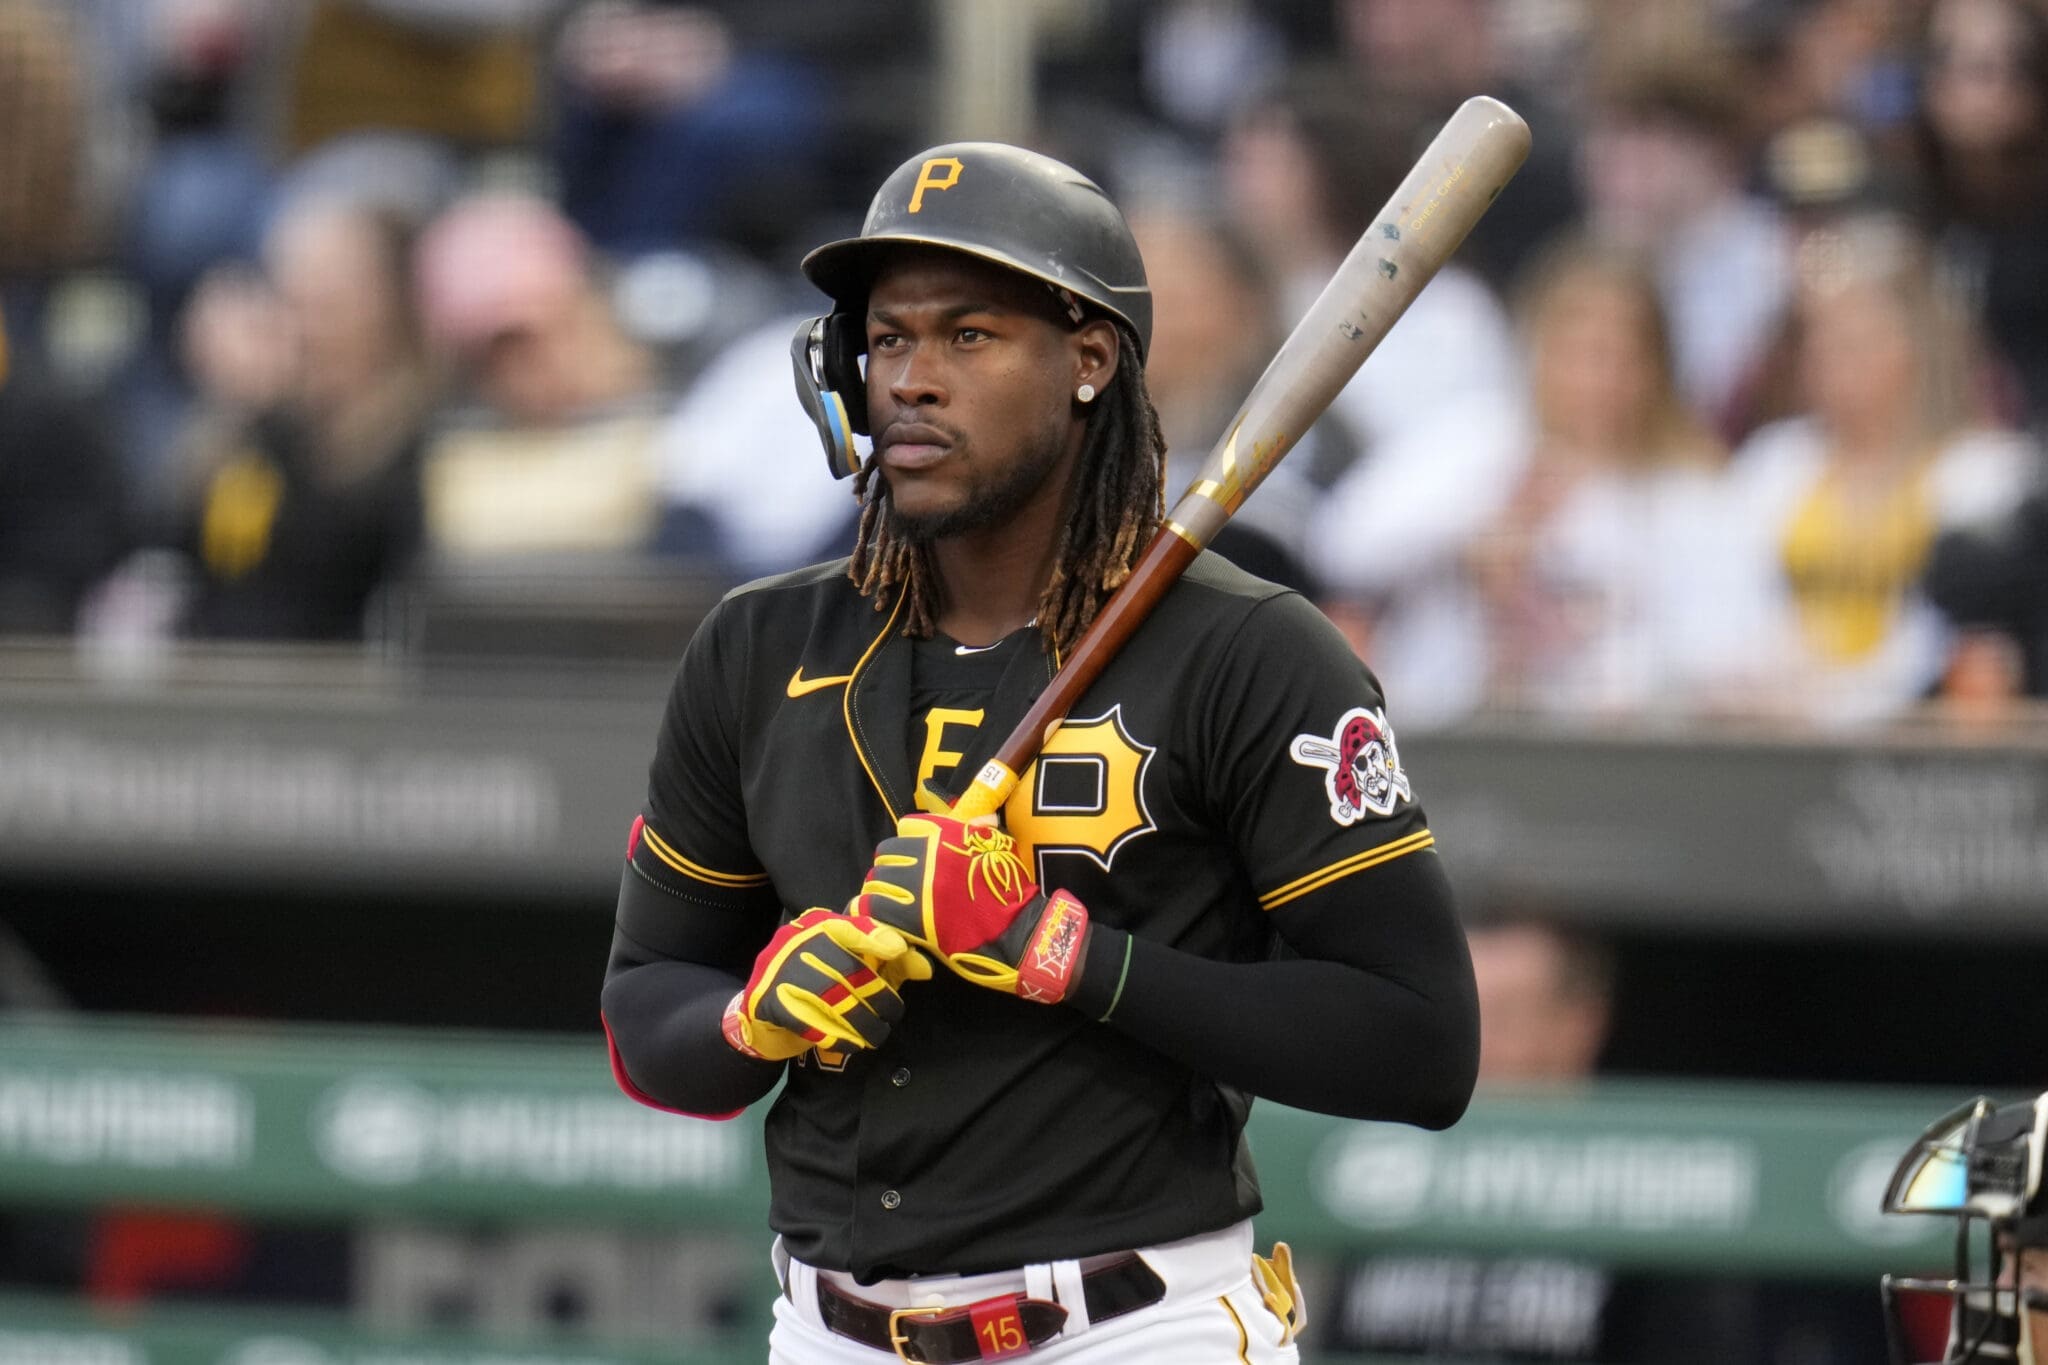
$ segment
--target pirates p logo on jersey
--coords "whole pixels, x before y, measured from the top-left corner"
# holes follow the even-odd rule
[[[1109,871],[1117,853],[1132,840],[1157,828],[1146,801],[1145,776],[1156,747],[1139,741],[1126,730],[1121,704],[1092,719],[1068,720],[1052,733],[1036,761],[1027,769],[1005,810],[1005,825],[1042,881],[1054,880],[1041,859],[1044,854],[1080,854]]]
[[[1402,800],[1413,801],[1409,779],[1401,769],[1394,735],[1383,710],[1354,708],[1346,712],[1330,738],[1317,734],[1297,735],[1288,750],[1295,763],[1325,768],[1325,786],[1330,798],[1332,818],[1340,825],[1350,826],[1369,813],[1381,816],[1391,815]]]

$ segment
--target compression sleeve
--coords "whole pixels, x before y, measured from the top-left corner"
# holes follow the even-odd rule
[[[769,1092],[784,1070],[782,1064],[749,1059],[724,1043],[720,1018],[727,1002],[744,984],[745,979],[711,966],[665,958],[616,931],[603,990],[603,1015],[616,1078],[630,1096],[653,1107],[709,1118],[730,1118]]]
[[[708,1117],[728,1117],[771,1089],[783,1067],[743,1057],[724,1041],[720,1025],[723,1008],[744,985],[754,958],[783,918],[779,898],[747,841],[735,738],[740,732],[734,701],[743,671],[721,628],[724,613],[715,610],[699,628],[679,667],[657,742],[645,810],[630,831],[617,905],[615,931],[602,994],[602,1011],[614,1076],[629,1096],[656,1107]]]
[[[1441,864],[1433,849],[1395,858],[1297,899],[1272,915],[1281,939],[1299,956],[1249,963],[1215,961],[1100,925],[1091,931],[1086,968],[1069,1003],[1211,1079],[1278,1103],[1351,1118],[1394,1121],[1440,1130],[1461,1117],[1475,1082],[1478,1062],[1478,1009],[1469,956]]]

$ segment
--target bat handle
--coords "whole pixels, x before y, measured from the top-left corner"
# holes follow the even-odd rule
[[[983,765],[966,792],[955,803],[950,814],[964,821],[999,813],[1040,751],[1071,709],[1199,551],[1199,546],[1183,532],[1162,526],[1132,568],[1128,581],[1107,599],[1094,623],[1083,634],[1076,647],[991,760]]]
[[[1019,775],[999,759],[992,759],[982,767],[968,788],[954,803],[951,813],[954,818],[968,822],[994,815],[1003,809],[1019,782]]]

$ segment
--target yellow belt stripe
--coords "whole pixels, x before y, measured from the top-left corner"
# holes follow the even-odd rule
[[[734,874],[717,872],[695,863],[671,847],[650,826],[642,826],[643,840],[659,859],[676,871],[713,885],[724,887],[740,888],[767,885],[770,879],[767,874]]]
[[[1427,829],[1345,859],[1308,874],[1261,896],[1259,905],[1269,911],[1342,878],[1413,852],[1434,846],[1434,835]]]

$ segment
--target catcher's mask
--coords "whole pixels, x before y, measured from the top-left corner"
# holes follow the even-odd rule
[[[1948,1340],[1938,1365],[1961,1365],[1965,1362],[2013,1362],[2036,1365],[2033,1314],[2048,1314],[2048,1289],[2019,1284],[2016,1267],[2021,1250],[2048,1247],[2048,1202],[2042,1188],[2044,1150],[2048,1150],[2048,1096],[1998,1107],[1983,1097],[1957,1108],[1930,1126],[1905,1154],[1886,1188],[1883,1206],[1886,1213],[1933,1214],[1957,1219],[1956,1260],[1953,1278],[1935,1279],[1884,1276],[1881,1287],[1893,1365],[1910,1365],[1901,1295],[1932,1294],[1950,1299]],[[2048,1341],[2042,1341],[2042,1360],[2048,1361]]]
[[[1138,249],[1123,215],[1094,182],[1062,163],[1034,152],[1000,143],[968,142],[935,147],[903,163],[877,190],[859,236],[828,243],[808,253],[801,265],[807,277],[833,299],[834,311],[801,324],[793,341],[792,356],[798,397],[818,428],[834,476],[849,477],[860,463],[851,438],[868,433],[864,370],[866,296],[887,254],[903,245],[934,246],[961,252],[1043,281],[1077,325],[1094,310],[1130,331],[1141,359],[1149,346],[1152,301]]]

